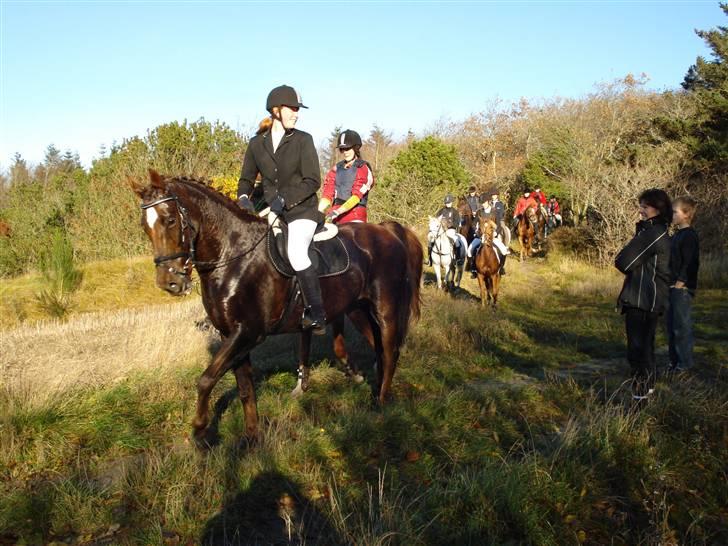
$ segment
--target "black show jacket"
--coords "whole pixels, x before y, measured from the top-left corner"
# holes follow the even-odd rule
[[[285,201],[284,219],[288,222],[303,218],[320,222],[323,218],[317,208],[318,200],[316,193],[320,186],[320,173],[318,157],[311,135],[300,130],[292,129],[285,132],[274,154],[270,130],[255,136],[250,141],[244,158],[238,186],[238,196],[251,194],[257,175],[261,174],[264,197],[269,205],[279,194]]]

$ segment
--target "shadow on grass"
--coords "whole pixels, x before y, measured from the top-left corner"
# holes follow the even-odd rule
[[[228,546],[257,544],[276,545],[306,544],[336,545],[346,543],[339,536],[325,515],[317,509],[312,501],[303,494],[301,485],[277,470],[266,470],[254,477],[247,488],[236,493],[228,492],[226,501],[219,513],[212,517],[207,523],[200,538],[200,544],[207,546]],[[229,463],[232,468],[236,467],[237,456],[232,453]]]

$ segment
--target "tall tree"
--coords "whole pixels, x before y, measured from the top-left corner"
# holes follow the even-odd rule
[[[699,56],[687,72],[682,85],[696,100],[699,114],[692,120],[692,125],[689,129],[689,135],[699,163],[698,167],[701,171],[718,169],[724,172],[728,166],[728,27],[720,26],[710,31],[696,30],[696,34],[702,38],[711,51],[712,60],[708,60]],[[720,6],[725,15],[728,15],[728,4],[722,2]]]
[[[370,158],[374,171],[377,173],[384,163],[388,148],[392,145],[393,141],[390,133],[387,133],[376,124],[375,124],[372,129],[368,138],[365,143],[365,145],[368,149]]]
[[[10,168],[10,185],[17,185],[29,182],[31,178],[31,174],[26,162],[22,157],[20,153],[15,153],[13,159],[13,163]]]
[[[329,136],[325,147],[320,151],[320,167],[322,171],[322,176],[326,174],[336,163],[338,159],[337,152],[337,140],[342,130],[342,126],[338,125],[332,130]]]

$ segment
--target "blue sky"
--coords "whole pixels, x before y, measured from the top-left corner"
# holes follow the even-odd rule
[[[269,89],[284,82],[297,88],[309,110],[303,111],[297,127],[311,133],[320,145],[337,124],[367,135],[374,123],[399,137],[410,129],[420,133],[444,117],[457,120],[484,109],[494,98],[510,101],[558,96],[578,97],[592,91],[595,83],[645,72],[651,89],[676,88],[697,55],[708,55],[708,49],[694,31],[727,24],[717,1],[604,2],[273,2],[14,1],[0,0],[0,169],[7,169],[16,151],[32,164],[41,160],[48,145],[78,153],[87,167],[100,149],[173,120],[222,120],[235,129],[249,132],[265,114],[265,99]]]

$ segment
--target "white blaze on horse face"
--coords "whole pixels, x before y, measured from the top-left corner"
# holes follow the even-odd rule
[[[158,218],[158,214],[154,207],[146,208],[146,218],[147,224],[152,231],[156,222]]]

